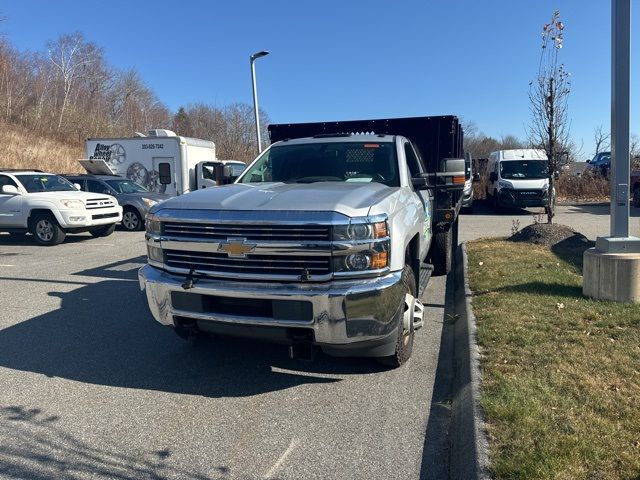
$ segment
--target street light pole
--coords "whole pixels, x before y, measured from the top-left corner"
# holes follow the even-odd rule
[[[259,117],[259,112],[257,95],[257,91],[255,71],[255,61],[259,58],[267,55],[271,52],[265,51],[261,51],[255,53],[250,56],[250,61],[252,82],[253,98],[254,110],[255,122],[257,145],[257,150],[259,155],[262,151],[261,144],[261,139]]]

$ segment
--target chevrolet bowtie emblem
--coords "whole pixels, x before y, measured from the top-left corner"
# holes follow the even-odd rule
[[[246,254],[251,252],[255,250],[257,244],[246,243],[246,238],[230,238],[225,242],[221,242],[218,248],[218,252],[226,253],[230,257],[245,258]]]

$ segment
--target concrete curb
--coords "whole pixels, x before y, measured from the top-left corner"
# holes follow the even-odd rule
[[[472,293],[469,287],[466,245],[462,244],[456,251],[455,289],[454,296],[456,319],[454,327],[454,367],[455,377],[453,381],[450,433],[451,452],[450,475],[452,479],[491,479],[489,472],[488,443],[484,423],[484,419],[479,399],[481,376],[479,365],[479,351],[476,340],[476,320],[471,307],[471,299]]]

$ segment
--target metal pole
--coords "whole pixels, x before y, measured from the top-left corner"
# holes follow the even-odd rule
[[[624,238],[629,237],[629,198],[630,164],[630,64],[631,0],[612,0],[612,99],[611,122],[612,133],[611,156],[611,207],[611,237]]]
[[[250,60],[251,68],[252,85],[253,93],[253,100],[254,108],[255,122],[257,145],[257,151],[259,155],[262,151],[261,144],[261,139],[259,119],[258,101],[257,96],[257,91],[255,73],[255,63],[256,57],[252,56]]]

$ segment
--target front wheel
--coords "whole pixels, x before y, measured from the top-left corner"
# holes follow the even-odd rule
[[[42,246],[53,246],[62,243],[66,237],[66,233],[60,226],[53,215],[48,213],[37,214],[32,223],[32,232],[36,243]]]
[[[138,231],[143,229],[144,223],[142,217],[138,211],[134,208],[126,208],[123,213],[122,224],[123,228],[128,231]]]
[[[112,224],[108,225],[91,230],[90,233],[92,236],[97,238],[101,237],[105,237],[111,235],[115,230],[116,225],[115,224]]]
[[[409,265],[405,265],[402,275],[402,282],[405,295],[403,308],[400,313],[401,316],[399,322],[395,354],[385,357],[378,357],[377,361],[384,365],[395,368],[400,367],[408,361],[412,353],[415,333],[414,322],[414,311],[417,307],[422,308],[418,299],[416,298],[417,292],[415,276],[413,270]]]

